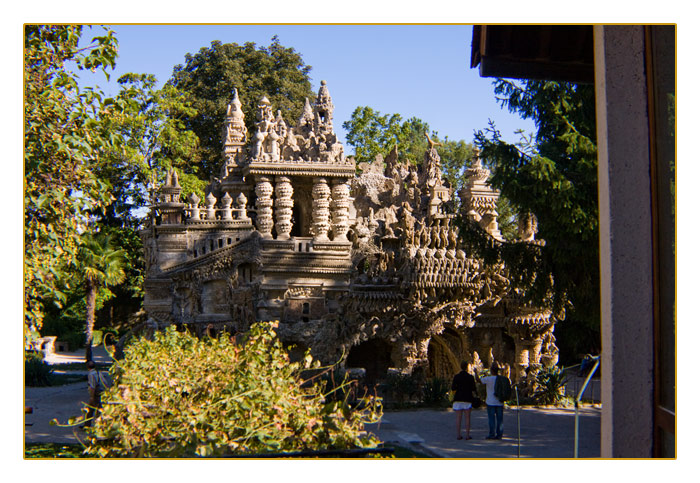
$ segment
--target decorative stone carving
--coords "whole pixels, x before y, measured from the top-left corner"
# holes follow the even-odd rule
[[[306,348],[325,363],[369,357],[387,357],[400,372],[450,378],[464,359],[478,369],[495,361],[523,385],[531,384],[538,367],[556,364],[558,357],[550,312],[523,303],[512,288],[502,263],[486,264],[463,249],[454,213],[451,188],[443,182],[437,144],[430,137],[421,167],[402,162],[396,149],[361,166],[357,175],[354,158],[346,158],[333,130],[333,104],[326,83],[322,81],[316,100],[307,101],[296,125],[288,125],[265,96],[259,102],[254,134],[247,149],[244,117],[236,90],[227,109],[223,135],[224,147],[221,179],[211,179],[203,209],[197,196],[190,194],[188,210],[180,200],[181,188],[175,171],[168,172],[154,204],[161,217],[141,233],[146,253],[145,310],[160,325],[176,322],[193,326],[202,334],[208,329],[246,331],[254,320],[280,320],[278,334],[284,343]],[[462,215],[479,223],[496,244],[503,243],[496,219],[498,192],[487,186],[489,172],[476,156],[466,173],[468,180],[460,194]],[[536,220],[529,218],[521,223],[521,239],[535,242]],[[368,360],[363,363],[368,376],[379,380],[387,374],[370,374],[377,361]],[[248,197],[254,198],[254,207],[248,207]],[[181,221],[187,211],[186,225]]]
[[[312,234],[314,237],[314,241],[324,241],[328,240],[328,232],[330,228],[329,217],[330,198],[331,192],[326,179],[322,177],[316,177],[314,181],[312,194],[313,198],[313,221]]]
[[[292,197],[293,193],[293,189],[289,177],[281,176],[276,178],[275,196],[276,222],[275,226],[277,233],[277,239],[285,240],[289,239],[292,226],[291,220],[292,216],[293,201]]]
[[[212,220],[216,219],[216,210],[213,208],[217,200],[213,193],[209,192],[205,198],[206,208],[205,212],[205,216],[207,220]]]
[[[264,238],[272,238],[273,219],[272,215],[273,213],[272,208],[273,202],[272,200],[273,188],[269,178],[261,177],[257,181],[255,191],[257,198],[256,204],[257,214],[257,228]]]
[[[233,220],[232,213],[231,205],[233,200],[229,194],[225,193],[221,200],[222,208],[222,215],[221,219],[227,221]]]
[[[199,206],[200,198],[194,193],[192,193],[189,198],[190,204],[190,216],[191,220],[200,220],[201,216]]]
[[[347,183],[341,179],[334,179],[332,190],[332,211],[334,241],[347,241],[347,232],[349,228],[348,224],[349,202],[350,189]]]

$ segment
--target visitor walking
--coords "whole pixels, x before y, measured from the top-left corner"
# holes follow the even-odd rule
[[[94,361],[90,360],[87,363],[88,373],[87,377],[88,381],[88,390],[89,394],[88,411],[84,425],[85,426],[91,426],[93,421],[97,417],[98,412],[101,407],[101,399],[102,385],[98,371],[96,370]]]
[[[495,387],[499,372],[499,368],[495,360],[490,367],[491,375],[477,379],[486,386],[486,402],[489,430],[489,434],[485,439],[502,439],[503,431],[503,403],[495,396]]]
[[[470,421],[472,405],[474,398],[473,394],[476,389],[475,378],[467,372],[468,364],[466,361],[461,363],[461,371],[454,376],[451,388],[455,392],[453,400],[453,409],[457,415],[456,425],[457,423],[457,440],[463,439],[461,433],[461,422],[464,416],[466,435],[465,439],[472,439],[470,435]]]

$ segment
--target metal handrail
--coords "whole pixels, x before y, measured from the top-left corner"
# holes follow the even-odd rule
[[[578,458],[578,450],[579,428],[579,403],[593,375],[599,366],[600,364],[600,356],[596,356],[592,358],[596,362],[586,378],[582,387],[579,392],[575,401],[575,425],[574,458]]]

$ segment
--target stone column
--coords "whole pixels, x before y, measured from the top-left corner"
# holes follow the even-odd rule
[[[222,214],[221,219],[227,221],[233,221],[231,203],[232,205],[233,200],[227,191],[221,199],[222,210],[221,212]]]
[[[190,219],[198,221],[200,220],[200,211],[199,206],[200,198],[194,193],[192,193],[189,198],[191,209],[190,215]]]
[[[330,214],[329,208],[331,204],[329,200],[331,192],[326,179],[322,177],[314,178],[314,184],[312,192],[313,200],[313,204],[312,219],[313,217],[312,234],[314,237],[314,241],[324,241],[328,240],[328,232],[330,228],[329,218]]]
[[[245,195],[241,192],[236,199],[235,209],[236,215],[236,220],[248,220],[247,212],[246,207],[247,203],[247,199]]]
[[[519,382],[526,377],[526,371],[529,365],[529,346],[528,342],[520,338],[515,338],[515,382]]]
[[[292,227],[291,221],[293,209],[293,189],[290,178],[283,176],[277,176],[275,180],[276,181],[275,192],[276,224],[277,239],[286,240],[290,238],[290,234]]]
[[[272,207],[273,203],[272,198],[273,188],[269,178],[262,176],[256,179],[256,184],[255,191],[257,198],[256,203],[257,217],[256,224],[258,230],[264,238],[272,239],[273,215]]]
[[[333,201],[332,206],[332,214],[334,241],[347,241],[347,232],[349,228],[348,224],[349,212],[349,198],[350,190],[349,186],[344,179],[333,179],[332,197]]]
[[[542,344],[543,344],[543,335],[540,334],[533,338],[529,354],[529,360],[530,364],[540,364]]]
[[[216,211],[214,207],[217,200],[215,196],[210,192],[205,199],[206,206],[205,215],[207,220],[212,220],[212,221],[216,219]]]

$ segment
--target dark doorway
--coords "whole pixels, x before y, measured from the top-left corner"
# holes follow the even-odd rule
[[[346,362],[346,367],[351,368],[364,368],[366,372],[365,381],[368,386],[374,385],[381,379],[385,377],[388,369],[391,365],[391,347],[386,341],[379,339],[372,339],[355,346],[351,349]]]

